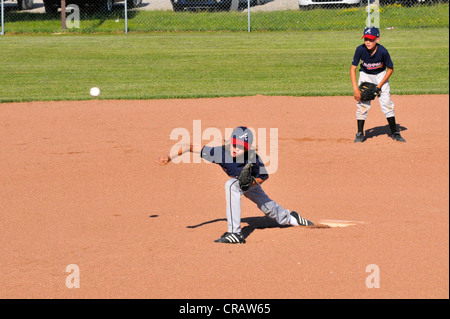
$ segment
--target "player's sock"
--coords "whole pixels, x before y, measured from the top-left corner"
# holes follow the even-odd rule
[[[359,132],[364,133],[364,128],[365,120],[357,120],[358,133]]]
[[[293,226],[300,226],[296,218],[291,215],[290,214],[289,224]]]
[[[389,124],[392,135],[393,134],[397,132],[397,127],[395,119],[395,117],[391,117],[387,118],[387,120]]]

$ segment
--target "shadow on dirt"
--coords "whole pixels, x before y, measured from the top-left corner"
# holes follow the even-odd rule
[[[278,228],[282,228],[293,227],[288,225],[280,225],[275,221],[265,216],[258,216],[256,217],[247,217],[242,219],[241,222],[249,224],[246,226],[242,227],[242,235],[246,238],[257,229]],[[226,218],[222,218],[220,219],[216,219],[208,221],[195,225],[187,226],[187,228],[195,228],[203,226],[209,224],[217,222],[227,222]]]
[[[368,129],[365,132],[365,139],[368,139],[382,135],[386,135],[391,136],[391,131],[389,125],[385,125],[383,126],[379,126]],[[397,127],[399,132],[407,130],[407,128],[402,126],[398,124]]]

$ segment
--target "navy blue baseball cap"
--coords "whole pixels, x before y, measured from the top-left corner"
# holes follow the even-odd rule
[[[232,144],[238,146],[242,146],[247,152],[251,146],[253,142],[253,135],[252,133],[247,127],[243,126],[239,126],[234,129],[231,136]]]
[[[378,28],[374,27],[366,27],[364,31],[363,37],[361,38],[366,38],[374,40],[375,39],[379,37],[380,37],[380,32]]]

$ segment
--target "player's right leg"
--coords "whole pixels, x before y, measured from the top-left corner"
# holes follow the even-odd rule
[[[357,105],[356,117],[357,121],[357,134],[356,134],[354,142],[357,143],[362,143],[364,140],[364,127],[365,121],[367,117],[368,112],[371,106],[371,105],[370,101],[365,101],[361,102],[358,102]]]
[[[356,112],[357,126],[357,131],[354,142],[357,143],[362,143],[364,140],[364,126],[366,118],[367,118],[368,112],[371,106],[371,101],[360,101],[356,104],[357,108]],[[376,78],[374,78],[370,75],[360,71],[360,75],[358,83],[359,86],[363,82],[367,82],[376,83]]]

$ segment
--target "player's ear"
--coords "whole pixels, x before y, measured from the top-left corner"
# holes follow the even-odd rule
[[[377,37],[376,39],[376,43],[379,43],[380,39],[380,37]]]

